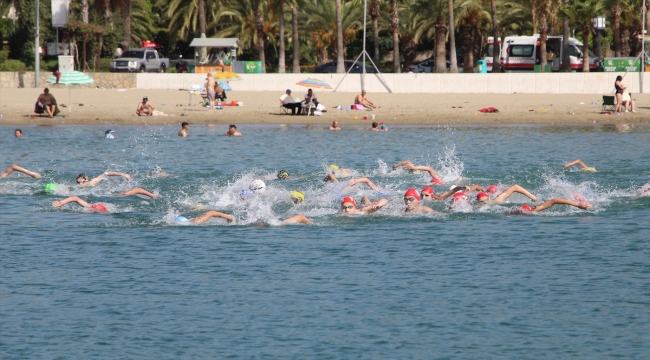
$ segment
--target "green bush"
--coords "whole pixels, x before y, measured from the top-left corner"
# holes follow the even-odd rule
[[[0,50],[0,64],[4,63],[7,60],[9,56],[9,51],[7,50]]]
[[[22,61],[13,59],[8,59],[5,61],[0,63],[0,71],[13,72],[19,71],[23,71],[27,70],[27,67]]]

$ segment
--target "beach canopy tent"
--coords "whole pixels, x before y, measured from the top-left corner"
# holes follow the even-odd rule
[[[192,72],[201,73],[227,71],[232,71],[232,61],[236,59],[237,50],[243,46],[238,38],[194,38],[189,46],[195,48],[195,54],[196,66]]]

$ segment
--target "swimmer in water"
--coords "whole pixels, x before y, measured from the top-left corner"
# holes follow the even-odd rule
[[[229,125],[229,130],[223,135],[232,137],[237,136],[242,136],[242,133],[238,131],[237,130],[237,126],[233,124]]]
[[[466,186],[457,186],[436,196],[433,188],[429,186],[422,188],[421,194],[421,198],[424,202],[424,200],[444,200],[451,196],[455,193],[459,191],[470,191],[472,187]]]
[[[179,131],[178,136],[185,138],[187,137],[187,132],[189,129],[189,123],[187,122],[182,122],[182,129]]]
[[[294,204],[299,204],[304,202],[305,198],[304,194],[296,190],[292,190],[290,194],[290,197]]]
[[[2,173],[0,174],[0,178],[4,178],[11,174],[12,172],[16,171],[21,172],[25,174],[34,178],[41,178],[41,176],[39,173],[35,172],[29,170],[14,164],[8,168]]]
[[[410,160],[405,160],[400,162],[399,162],[391,167],[395,170],[400,167],[402,167],[407,170],[411,173],[418,171],[425,171],[430,174],[432,178],[431,182],[435,184],[442,184],[444,183],[442,179],[436,171],[432,168],[428,166],[414,166]]]
[[[289,173],[285,170],[280,170],[277,175],[277,178],[281,180],[285,180],[290,178],[290,177]]]
[[[339,177],[347,177],[351,176],[352,170],[347,168],[340,168],[337,164],[331,163],[328,167],[332,174]],[[331,180],[328,175],[324,180],[326,182]]]
[[[105,138],[110,139],[114,139],[115,137],[114,138],[115,131],[110,129],[105,131]]]
[[[88,176],[82,173],[77,176],[76,181],[77,185],[85,187],[89,187],[96,186],[100,182],[110,176],[121,176],[127,180],[127,181],[131,181],[131,177],[129,174],[117,172],[108,171],[90,180]]]
[[[504,201],[509,197],[515,193],[518,193],[526,196],[534,202],[538,202],[538,198],[530,193],[529,191],[519,185],[516,184],[511,186],[504,191],[497,195],[491,199],[490,194],[491,192],[493,194],[497,192],[496,186],[490,185],[487,190],[480,186],[475,185],[471,188],[469,192],[480,191],[477,195],[477,201],[487,204],[494,202],[496,203],[500,203]]]
[[[553,206],[558,205],[567,205],[579,208],[584,210],[588,210],[592,207],[589,203],[581,201],[572,201],[567,199],[559,198],[554,198],[543,203],[539,205],[531,207],[527,204],[523,204],[516,212],[522,214],[534,212],[539,212],[547,209]]]
[[[357,184],[360,183],[365,183],[371,189],[375,191],[380,191],[380,190],[372,181],[367,178],[360,178],[356,179],[352,179],[348,181],[348,185],[344,188],[343,187],[342,191],[346,191],[349,190]],[[337,178],[335,177],[333,173],[327,176],[324,181],[329,181],[338,183],[339,182]]]
[[[85,208],[89,208],[95,212],[107,212],[106,206],[100,203],[94,204],[91,205],[77,196],[72,196],[65,199],[53,202],[52,205],[55,207],[60,208],[64,205],[69,203],[74,202],[81,206]],[[150,192],[141,188],[134,188],[118,194],[117,196],[128,196],[143,195],[153,199],[157,198],[157,195]]]
[[[420,203],[420,197],[416,189],[410,187],[405,193],[403,198],[405,203],[406,207],[404,211],[407,212],[417,212],[428,213],[435,212],[432,208],[425,206]]]
[[[341,205],[341,209],[344,214],[366,214],[373,213],[385,206],[388,202],[388,200],[383,198],[370,203],[369,199],[366,197],[363,198],[363,203],[365,206],[361,208],[357,208],[357,205],[354,199],[347,196],[343,198]]]
[[[228,223],[232,223],[234,221],[234,217],[231,215],[215,211],[207,211],[207,212],[197,217],[190,220],[180,216],[176,218],[176,222],[188,222],[198,224],[203,223],[213,217],[225,219]],[[283,223],[287,224],[291,223],[295,224],[297,223],[306,224],[310,224],[311,222],[308,218],[301,214],[298,214],[282,221]]]
[[[579,159],[577,159],[573,161],[569,163],[568,163],[564,166],[565,170],[567,168],[569,168],[575,165],[580,165],[580,168],[581,166],[583,172],[596,172],[596,170],[594,167],[590,167],[588,166],[583,162]]]
[[[341,128],[338,121],[333,121],[332,125],[329,128],[330,131],[340,131],[341,129]]]

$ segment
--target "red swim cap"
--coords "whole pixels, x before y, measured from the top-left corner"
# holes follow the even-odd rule
[[[521,207],[522,210],[526,212],[532,212],[532,208],[528,205],[527,204],[523,204]]]
[[[467,201],[468,199],[465,193],[461,191],[454,193],[452,200],[453,202],[460,201]]]
[[[96,203],[98,204],[94,204],[90,207],[93,211],[98,212],[107,212],[107,208],[102,204],[100,203]]]
[[[487,189],[488,192],[491,193],[495,193],[499,190],[498,189],[495,185],[489,185]]]
[[[421,193],[428,193],[432,195],[434,195],[434,189],[432,187],[428,186],[422,189]]]
[[[483,192],[479,192],[477,195],[477,200],[481,200],[483,198],[489,198],[489,195],[487,193]]]
[[[404,195],[404,197],[415,197],[419,202],[420,198],[420,197],[416,189],[412,188],[409,188]]]
[[[343,205],[345,203],[349,203],[353,204],[353,205],[356,210],[357,206],[357,205],[355,201],[352,197],[347,196],[345,197],[344,197],[342,202],[341,205]]]
[[[438,184],[438,185],[442,185],[443,183],[442,179],[438,178],[433,178],[431,181],[431,183]]]

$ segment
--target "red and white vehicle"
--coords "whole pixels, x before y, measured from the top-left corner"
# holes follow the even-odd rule
[[[503,71],[533,71],[535,65],[539,65],[541,60],[540,47],[540,37],[538,33],[532,36],[510,36],[506,37],[503,43],[501,51],[501,66]],[[548,36],[546,43],[546,52],[547,64],[551,64],[551,71],[558,71],[562,68],[563,42],[563,36]],[[583,64],[583,54],[581,50],[583,43],[574,38],[569,38],[570,66],[573,71],[581,70]],[[589,56],[589,63],[590,71],[596,71],[599,61],[597,57],[593,56]]]
[[[488,72],[492,72],[493,66],[494,42],[494,38],[492,37],[488,37],[485,52],[484,58],[487,62],[487,70]],[[498,38],[498,46],[497,53],[501,53],[501,38]]]

